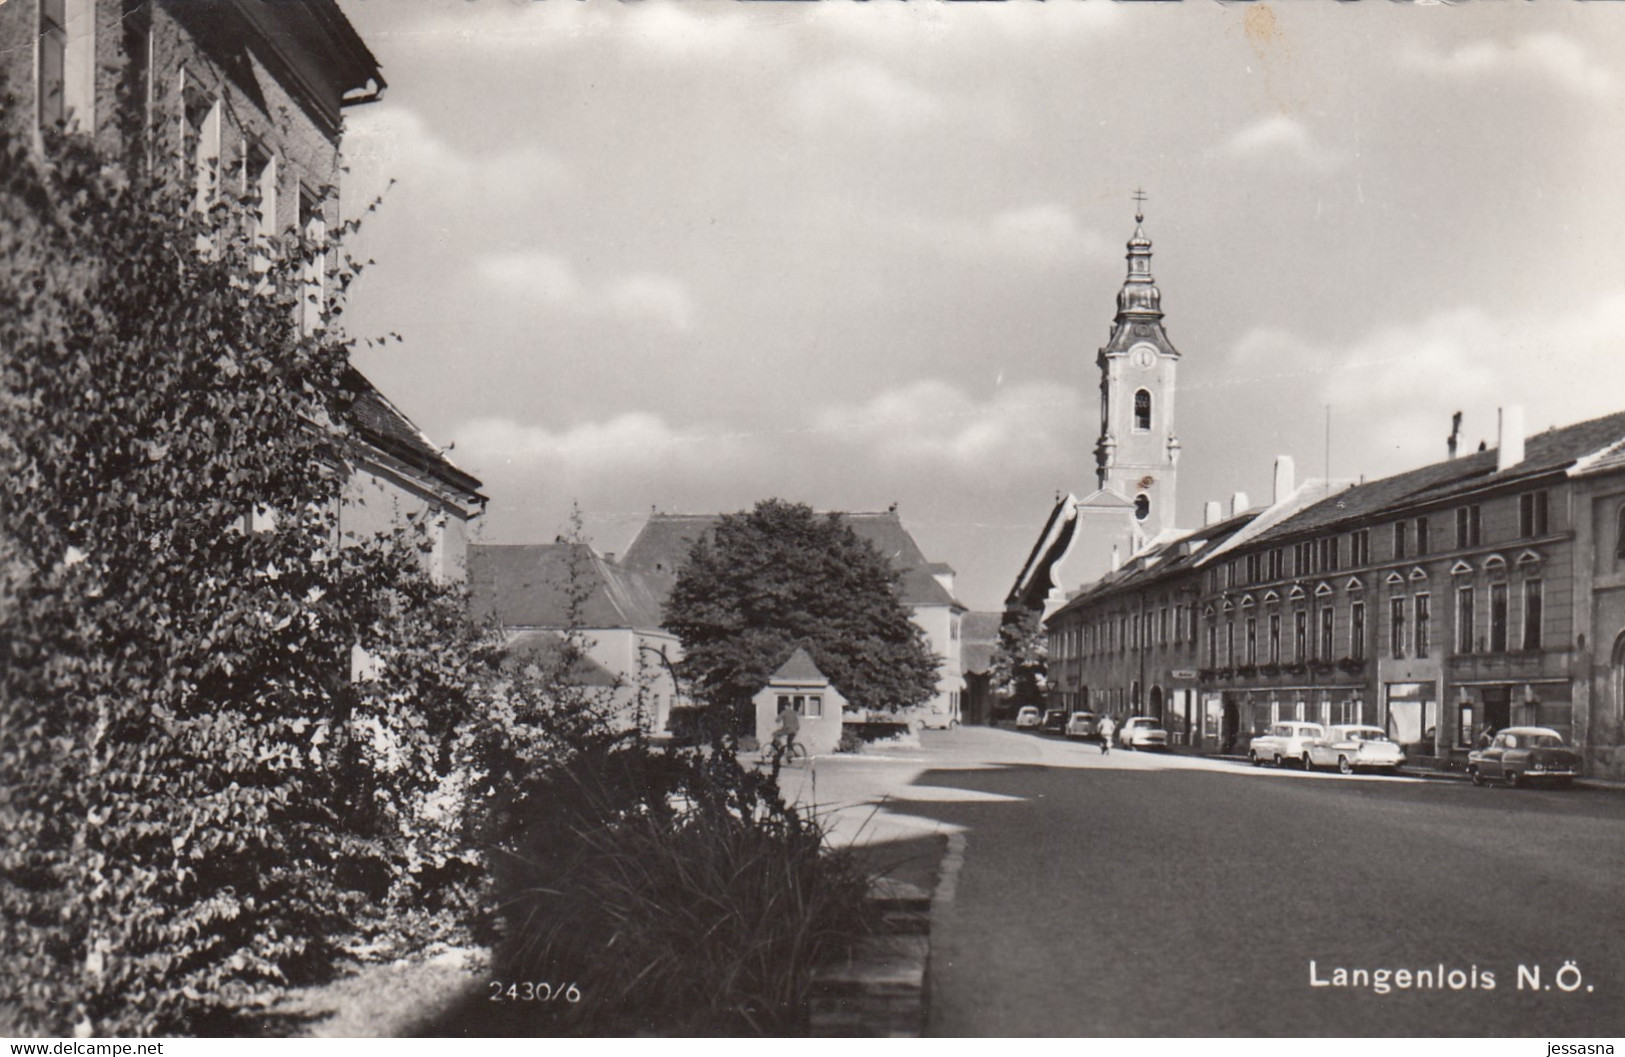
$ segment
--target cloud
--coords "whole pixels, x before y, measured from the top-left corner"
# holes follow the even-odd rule
[[[491,251],[479,257],[474,265],[478,277],[513,294],[530,299],[533,303],[586,315],[601,315],[652,322],[675,331],[686,331],[694,325],[696,306],[686,286],[674,278],[651,273],[635,273],[595,283],[583,280],[566,257],[538,250]]]
[[[919,467],[994,472],[1028,471],[1050,459],[1070,467],[1079,455],[1074,444],[1056,433],[1056,427],[1087,420],[1081,395],[1073,388],[1051,383],[1028,383],[998,388],[981,401],[944,380],[924,379],[876,395],[858,404],[826,407],[813,416],[813,430],[835,442],[862,450],[877,460]]]
[[[1444,309],[1417,320],[1378,327],[1344,344],[1317,343],[1277,328],[1262,328],[1245,335],[1231,352],[1228,384],[1256,390],[1312,393],[1308,406],[1332,405],[1339,421],[1356,423],[1375,464],[1359,467],[1366,473],[1385,472],[1439,458],[1452,411],[1463,410],[1470,440],[1494,439],[1495,409],[1517,403],[1526,407],[1530,429],[1565,424],[1619,411],[1619,394],[1625,391],[1625,289],[1555,313],[1500,314],[1474,306]]]
[[[345,181],[346,197],[363,204],[383,192],[392,179],[409,188],[421,188],[463,201],[483,201],[504,209],[538,189],[556,190],[568,184],[569,172],[562,160],[539,145],[506,138],[484,147],[457,147],[439,135],[421,115],[409,108],[388,104],[361,109],[347,117],[343,150],[345,163],[351,170]]]
[[[1112,245],[1097,233],[1083,227],[1072,210],[1054,203],[1036,203],[1010,208],[979,217],[929,216],[897,210],[868,209],[854,211],[848,201],[840,204],[840,215],[893,245],[985,265],[991,261],[1041,268],[1069,267],[1085,261],[1107,259],[1113,255]]]
[[[932,122],[942,111],[942,105],[930,93],[879,65],[862,60],[848,60],[820,67],[802,76],[791,89],[790,102],[793,113],[805,123],[835,129],[850,129],[855,122],[871,127],[894,132]]]
[[[1618,75],[1607,66],[1595,61],[1583,46],[1569,37],[1556,33],[1532,33],[1512,41],[1478,40],[1447,51],[1430,49],[1413,41],[1400,55],[1403,65],[1426,74],[1466,81],[1479,81],[1513,72],[1539,79],[1577,95],[1602,96],[1617,91],[1620,83]]]
[[[645,412],[628,412],[601,422],[590,422],[559,430],[519,423],[509,418],[483,417],[468,422],[456,431],[458,457],[484,472],[503,466],[550,467],[567,475],[622,472],[630,468],[669,465],[675,462],[715,463],[724,449],[736,449],[734,441],[698,433],[683,435],[669,426],[661,416]]]
[[[1277,163],[1284,159],[1289,160],[1309,169],[1322,172],[1331,169],[1336,164],[1336,156],[1331,150],[1318,143],[1301,121],[1283,114],[1277,114],[1257,120],[1237,131],[1221,148],[1221,153],[1231,158],[1261,163]]]

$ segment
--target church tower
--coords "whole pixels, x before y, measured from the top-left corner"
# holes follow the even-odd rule
[[[1127,245],[1127,276],[1118,296],[1117,311],[1108,342],[1097,352],[1101,392],[1101,432],[1095,448],[1098,486],[1132,503],[1136,535],[1143,541],[1175,527],[1176,469],[1180,446],[1174,431],[1175,378],[1180,355],[1165,333],[1159,292],[1151,273],[1151,243],[1143,231],[1143,194],[1136,192],[1136,227]]]

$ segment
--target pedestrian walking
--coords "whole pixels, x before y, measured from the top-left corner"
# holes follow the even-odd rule
[[[1109,754],[1111,741],[1117,725],[1108,714],[1100,720],[1097,730],[1100,738],[1101,755]]]

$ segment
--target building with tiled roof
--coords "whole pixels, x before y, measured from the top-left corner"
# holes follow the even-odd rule
[[[198,188],[194,204],[200,210],[251,203],[243,222],[268,243],[294,234],[319,244],[340,227],[341,141],[345,109],[380,98],[386,86],[377,60],[333,0],[293,3],[94,0],[17,0],[0,6],[0,94],[12,102],[0,115],[43,150],[46,130],[86,134],[109,157],[146,156],[173,167],[184,185]],[[480,481],[459,468],[359,372],[351,369],[341,381],[352,396],[347,415],[350,473],[339,517],[341,538],[389,531],[409,517],[429,532],[424,560],[431,573],[443,579],[461,579],[469,521],[484,509]],[[336,255],[329,251],[327,267],[308,277],[299,301],[302,325],[311,332],[325,325]],[[120,111],[120,98],[141,100],[146,121],[132,123]]]
[[[666,731],[672,708],[683,706],[672,667],[681,655],[677,638],[661,627],[662,592],[646,576],[608,561],[585,544],[563,542],[541,545],[473,545],[468,552],[468,571],[471,608],[476,620],[497,625],[506,633],[508,651],[535,651],[543,637],[559,641],[572,631],[580,637],[591,666],[582,669],[580,685],[608,690],[607,701],[611,708],[655,733]],[[607,685],[600,676],[603,671],[611,675]]]
[[[885,557],[900,576],[902,602],[909,606],[913,620],[926,635],[930,649],[941,659],[936,695],[920,708],[919,719],[928,726],[945,727],[960,723],[965,685],[961,665],[961,619],[967,608],[953,594],[955,572],[951,566],[928,559],[894,508],[886,511],[842,513],[839,518]],[[720,514],[681,514],[653,513],[618,561],[620,567],[638,575],[657,592],[662,606],[676,582],[677,573],[696,541],[710,533],[721,519]]]
[[[1625,411],[1524,437],[1521,411],[1506,410],[1497,447],[1371,481],[1280,492],[1270,507],[1239,513],[1198,547],[1196,533],[1144,551],[1121,569],[1078,592],[1049,619],[1052,691],[1069,704],[1151,714],[1187,744],[1243,752],[1251,735],[1281,719],[1367,723],[1384,727],[1411,757],[1458,769],[1485,732],[1512,725],[1550,726],[1580,747],[1593,774],[1625,775],[1625,458]]]

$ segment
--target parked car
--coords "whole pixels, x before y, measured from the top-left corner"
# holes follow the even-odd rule
[[[1325,737],[1325,730],[1320,724],[1288,721],[1275,723],[1263,734],[1254,737],[1249,744],[1248,759],[1255,767],[1269,762],[1280,768],[1287,760],[1297,764],[1306,763],[1308,759],[1306,750],[1309,744]]]
[[[1095,713],[1088,711],[1074,711],[1069,718],[1065,730],[1065,735],[1069,738],[1091,739],[1097,737],[1098,717]]]
[[[1025,706],[1019,709],[1015,721],[1016,730],[1030,730],[1035,731],[1039,728],[1041,720],[1041,712],[1036,706]]]
[[[1039,728],[1041,733],[1064,734],[1068,720],[1068,712],[1063,709],[1052,709],[1045,712]]]
[[[1527,783],[1547,782],[1560,787],[1568,786],[1581,771],[1581,757],[1565,744],[1557,732],[1548,728],[1532,727],[1509,727],[1497,733],[1488,747],[1469,753],[1467,771],[1475,785],[1484,785],[1487,781],[1500,780],[1515,788]]]
[[[1309,743],[1306,747],[1305,769],[1316,767],[1335,767],[1345,775],[1366,769],[1392,771],[1402,765],[1406,758],[1402,749],[1381,728],[1363,725],[1340,724],[1329,727],[1324,738]]]
[[[1132,750],[1165,750],[1168,743],[1168,734],[1153,717],[1137,716],[1126,719],[1118,729],[1118,740],[1120,745]]]

